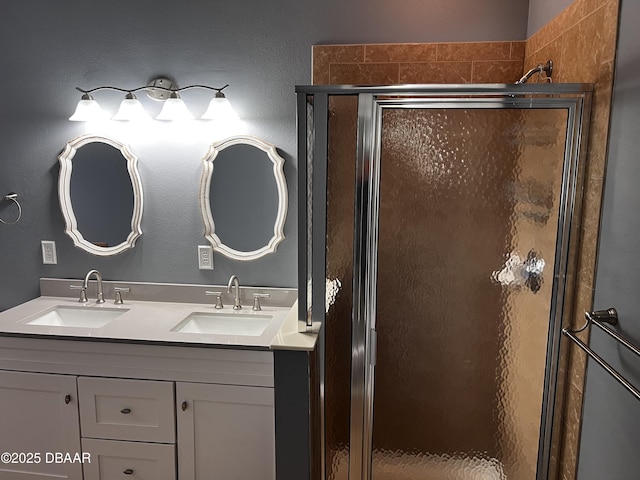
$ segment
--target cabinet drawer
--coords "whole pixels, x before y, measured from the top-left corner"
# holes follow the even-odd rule
[[[83,454],[90,454],[91,461],[83,463],[84,480],[101,480],[124,479],[129,478],[139,480],[176,480],[175,445],[93,439],[83,438],[82,443]]]
[[[133,380],[85,377],[78,377],[78,391],[82,437],[169,443],[175,443],[174,382]]]

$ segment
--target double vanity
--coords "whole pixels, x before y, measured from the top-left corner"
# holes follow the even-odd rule
[[[185,480],[208,479],[268,480],[305,477],[308,472],[310,400],[309,359],[317,336],[298,332],[297,289],[244,287],[234,274],[227,284],[218,286],[104,281],[99,271],[91,269],[83,279],[40,279],[40,297],[0,313],[0,480],[45,479],[93,480],[131,479],[146,480]],[[235,136],[211,145],[203,160],[199,192],[192,201],[200,206],[205,238],[211,246],[198,246],[199,269],[213,270],[212,254],[247,263],[274,253],[283,240],[288,201],[282,158],[271,144],[250,136]],[[137,156],[122,142],[99,135],[84,135],[69,141],[61,154],[58,190],[65,231],[78,249],[97,257],[112,257],[133,249],[142,234],[143,191]],[[57,263],[50,251],[44,263]]]
[[[2,397],[0,451],[17,454],[14,461],[0,463],[0,478],[60,478],[81,480],[123,478],[187,480],[201,478],[273,479],[276,471],[274,397],[274,351],[312,351],[316,335],[297,333],[296,291],[292,289],[241,287],[232,276],[229,286],[181,285],[103,281],[91,281],[41,278],[41,296],[0,314],[0,388]]]

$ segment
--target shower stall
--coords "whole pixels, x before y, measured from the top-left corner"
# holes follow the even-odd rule
[[[493,479],[538,480],[553,478],[558,451],[558,412],[563,390],[561,328],[569,319],[575,270],[585,145],[591,86],[580,84],[528,84],[520,85],[419,85],[389,87],[297,86],[299,171],[299,331],[320,331],[318,351],[318,449],[320,477],[330,480],[442,480]]]

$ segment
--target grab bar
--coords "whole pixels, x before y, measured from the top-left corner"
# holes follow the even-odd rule
[[[613,330],[603,324],[617,325],[618,321],[618,314],[614,307],[605,310],[585,312],[586,322],[584,326],[575,331],[564,328],[561,332],[570,339],[590,357],[602,367],[633,395],[640,401],[640,391],[604,360],[586,344],[574,335],[584,330],[591,324],[594,324],[610,336],[619,342],[638,356],[640,356],[640,349]]]

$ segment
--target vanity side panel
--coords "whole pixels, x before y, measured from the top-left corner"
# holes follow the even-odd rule
[[[312,446],[310,442],[313,413],[310,391],[311,358],[314,352],[277,350],[274,353],[275,395],[276,460],[276,471],[278,480],[302,480],[314,478],[311,473],[312,469],[311,458]]]

